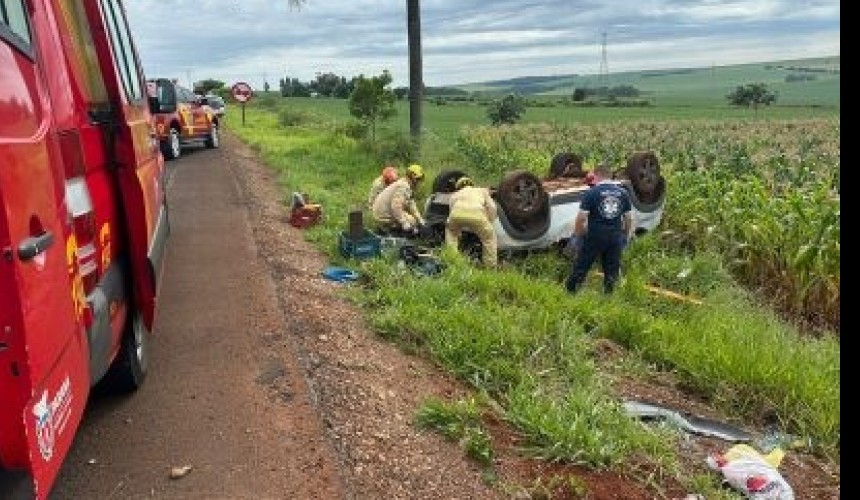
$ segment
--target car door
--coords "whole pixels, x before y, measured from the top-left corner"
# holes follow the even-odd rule
[[[175,87],[177,104],[177,113],[179,120],[183,139],[193,138],[196,132],[194,126],[193,110],[189,101],[189,93],[182,87],[176,85]]]
[[[162,270],[168,232],[167,208],[165,194],[164,160],[160,153],[148,104],[148,96],[143,72],[121,0],[100,0],[86,3],[88,19],[93,30],[104,34],[95,38],[98,57],[110,99],[114,106],[115,133],[109,138],[112,161],[121,194],[121,203],[127,228],[136,308],[148,330],[152,330],[159,279]]]
[[[84,305],[82,290],[71,277],[77,275],[74,252],[69,252],[70,230],[65,202],[64,176],[60,148],[54,129],[54,117],[46,82],[56,56],[44,10],[27,8],[28,3],[21,0],[0,0],[0,177],[0,468],[29,470],[33,478],[36,496],[43,499],[59,469],[83,413],[89,385],[81,319]]]

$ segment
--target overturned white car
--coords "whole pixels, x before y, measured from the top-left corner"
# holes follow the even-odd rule
[[[553,158],[548,174],[543,180],[531,172],[523,170],[510,171],[496,187],[490,187],[491,194],[498,207],[498,217],[494,224],[500,253],[543,249],[566,243],[573,231],[573,224],[583,194],[589,187],[586,181],[587,172],[583,171],[581,157],[572,153],[560,153]],[[661,221],[666,193],[665,180],[660,173],[658,160],[652,152],[637,152],[630,156],[626,167],[616,172],[613,179],[626,188],[630,195],[637,236],[653,230]],[[438,244],[444,239],[444,229],[449,210],[449,199],[457,180],[467,174],[461,171],[449,170],[439,174],[435,179],[425,207],[425,220]],[[480,242],[474,234],[464,234],[460,247],[474,256],[480,255]]]

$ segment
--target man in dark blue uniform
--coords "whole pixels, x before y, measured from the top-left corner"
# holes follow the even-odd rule
[[[595,183],[583,196],[574,224],[574,237],[582,239],[582,246],[573,263],[571,273],[564,284],[569,293],[575,293],[585,280],[588,272],[595,261],[599,257],[604,275],[604,292],[609,294],[613,291],[620,273],[620,264],[622,252],[634,230],[629,195],[623,186],[611,180],[611,171],[607,164],[601,163],[593,170]]]

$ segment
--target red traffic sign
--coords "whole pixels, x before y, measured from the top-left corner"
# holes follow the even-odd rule
[[[250,85],[244,82],[236,82],[231,88],[231,92],[233,97],[236,101],[244,103],[248,101],[253,95],[253,91]]]

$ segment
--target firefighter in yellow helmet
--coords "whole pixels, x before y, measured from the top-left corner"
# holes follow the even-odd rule
[[[467,230],[477,235],[482,244],[482,263],[488,267],[495,267],[497,263],[497,239],[493,224],[497,216],[497,207],[487,188],[476,187],[470,177],[461,177],[455,184],[456,191],[451,195],[449,204],[450,210],[446,225],[446,232],[445,236],[446,244],[457,248],[463,231]]]
[[[421,165],[413,164],[407,168],[405,176],[400,178],[387,186],[382,191],[375,199],[372,205],[372,215],[378,226],[384,230],[399,230],[409,234],[417,234],[424,221],[415,201],[414,194],[420,183],[424,178],[424,173]]]

